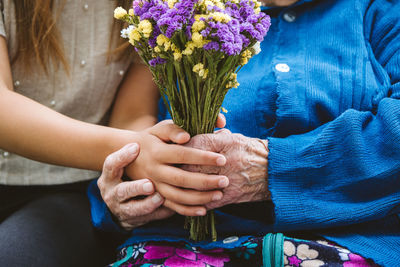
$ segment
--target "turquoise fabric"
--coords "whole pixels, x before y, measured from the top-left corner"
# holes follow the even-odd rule
[[[280,233],[274,234],[269,233],[264,237],[263,242],[263,267],[283,267],[284,265],[284,235]]]
[[[217,243],[202,243],[205,247],[236,245],[222,243],[225,237],[234,235],[241,236],[273,232],[302,232],[306,230],[331,240],[384,266],[398,266],[400,262],[400,27],[400,0],[315,0],[311,1],[300,1],[293,6],[285,8],[271,8],[266,10],[272,17],[271,29],[261,46],[263,51],[256,56],[239,72],[238,79],[241,85],[228,93],[223,105],[227,110],[227,126],[231,131],[249,136],[268,139],[270,151],[268,173],[273,205],[267,203],[250,205],[245,208],[239,205],[229,209],[216,211],[219,239]],[[145,240],[166,240],[186,239],[187,233],[182,230],[183,221],[177,216],[161,223],[155,222],[134,230],[127,244]],[[107,210],[94,184],[90,191],[95,224],[101,227],[114,227]],[[160,109],[160,119],[169,118],[161,104]],[[291,69],[286,72],[277,64],[285,64]],[[295,21],[288,20],[289,11]]]

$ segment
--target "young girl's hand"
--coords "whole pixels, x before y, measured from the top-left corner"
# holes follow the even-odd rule
[[[121,149],[109,155],[104,163],[102,174],[97,182],[103,199],[119,223],[124,229],[129,230],[147,223],[154,220],[158,220],[166,218],[174,214],[172,210],[162,206],[164,199],[160,194],[155,192],[153,183],[147,179],[143,179],[134,181],[123,181],[122,177],[125,167],[137,158],[139,151],[139,146],[133,143],[125,146]]]
[[[163,121],[144,131],[140,132],[140,153],[136,161],[135,161],[126,168],[127,175],[133,179],[149,178],[154,184],[157,190],[165,199],[164,205],[180,214],[188,216],[198,216],[205,215],[206,211],[204,204],[221,199],[223,195],[220,190],[228,186],[229,182],[227,176],[197,173],[182,170],[176,165],[185,164],[215,166],[224,166],[226,161],[225,157],[217,153],[205,151],[193,148],[185,147],[178,145],[188,142],[190,138],[189,134],[184,131],[170,121]]]

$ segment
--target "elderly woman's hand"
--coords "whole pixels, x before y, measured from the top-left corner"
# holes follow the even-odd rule
[[[204,134],[193,137],[187,146],[215,152],[219,153],[225,156],[227,161],[226,165],[221,167],[213,166],[199,166],[191,165],[183,167],[189,171],[223,175],[229,177],[229,186],[223,189],[223,199],[208,203],[205,207],[211,209],[234,203],[260,201],[270,199],[270,194],[268,190],[267,164],[268,152],[268,145],[266,140],[246,137],[240,134],[233,134],[229,131],[224,129],[212,134]]]
[[[204,205],[213,200],[222,199],[222,194],[221,189],[227,186],[229,182],[228,177],[221,175],[210,175],[202,173],[184,171],[177,166],[193,164],[205,166],[223,166],[226,162],[225,157],[217,153],[181,146],[190,140],[190,135],[169,120],[158,123],[150,128],[139,133],[140,137],[139,141],[141,150],[140,154],[136,160],[126,168],[126,173],[132,180],[147,178],[153,182],[156,190],[165,198],[164,206],[169,208],[182,215],[191,216],[201,216],[206,213],[206,209]]]
[[[123,181],[122,177],[125,167],[135,160],[139,153],[139,148],[137,144],[128,144],[121,149],[109,155],[105,161],[102,174],[98,180],[98,185],[103,199],[118,222],[124,229],[129,230],[154,220],[158,220],[167,218],[175,213],[166,207],[160,206],[164,203],[164,199],[159,193],[155,193],[154,185],[150,180],[144,179],[133,181]]]

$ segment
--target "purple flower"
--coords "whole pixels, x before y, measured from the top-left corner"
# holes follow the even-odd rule
[[[152,37],[151,36],[148,42],[150,47],[154,48],[157,44],[156,42],[157,38],[158,35],[162,33],[161,32],[158,26],[156,24],[154,28],[153,26],[153,30]]]
[[[228,55],[236,55],[240,53],[243,47],[243,42],[241,38],[237,21],[234,19],[227,23],[217,22],[210,20],[208,22],[208,30],[207,28],[200,33],[207,38],[213,41],[204,48],[207,50],[213,50],[220,51]]]
[[[150,19],[154,19],[152,20],[157,21],[168,9],[167,3],[161,0],[142,0],[139,4],[135,4],[135,1],[133,6],[135,14],[140,17],[141,20]]]
[[[228,55],[237,55],[251,44],[257,41],[261,42],[269,29],[271,22],[269,17],[262,12],[256,13],[254,9],[255,3],[250,0],[239,0],[239,3],[234,3],[229,0],[225,3],[225,9],[210,5],[206,9],[211,12],[220,12],[228,15],[232,18],[228,23],[216,21],[211,17],[200,19],[205,22],[206,27],[199,33],[206,39],[211,41],[203,47],[206,50],[212,50],[222,52]],[[195,7],[198,0],[180,0],[175,3],[173,8],[169,8],[167,2],[160,0],[135,0],[133,3],[135,14],[139,16],[141,20],[150,20],[153,25],[153,29],[152,36],[149,38],[148,45],[153,48],[156,46],[157,35],[163,34],[170,39],[178,32],[182,31],[190,41],[191,37],[191,31],[196,12]],[[153,59],[148,63],[153,66],[164,63],[162,59]]]
[[[211,42],[210,42],[203,46],[204,49],[207,50],[212,50],[219,51],[220,47],[219,48],[219,43],[214,41],[213,41]]]
[[[157,22],[158,26],[161,30],[168,38],[171,38],[175,33],[183,28],[191,22],[191,18],[193,17],[194,7],[198,0],[181,0],[176,3],[172,9],[168,9],[160,18]]]
[[[159,57],[158,57],[150,60],[148,61],[150,62],[148,62],[151,67],[155,67],[155,66],[160,64],[164,64],[168,61]]]

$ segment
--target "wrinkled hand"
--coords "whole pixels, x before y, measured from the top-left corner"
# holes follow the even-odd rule
[[[211,202],[205,206],[209,209],[217,208],[228,204],[266,200],[270,198],[270,194],[268,190],[267,175],[268,154],[267,141],[259,139],[246,137],[240,134],[233,134],[225,128],[213,134],[206,134],[195,136],[191,140],[186,146],[216,152],[225,156],[227,161],[225,165],[221,167],[213,166],[204,166],[192,165],[183,167],[186,171],[223,175],[229,177],[229,186],[223,189],[223,199]]]
[[[188,142],[190,138],[189,134],[184,131],[169,120],[158,123],[158,124],[144,131],[139,133],[141,151],[136,161],[135,161],[126,168],[126,173],[130,178],[135,179],[148,178],[154,183],[156,190],[166,199],[163,205],[182,215],[191,216],[200,216],[205,215],[206,211],[205,204],[222,198],[222,193],[220,190],[228,185],[229,181],[227,176],[185,171],[176,166],[182,164],[192,164],[206,166],[223,166],[226,161],[224,156],[216,153],[178,145]]]
[[[137,144],[128,144],[121,149],[109,155],[106,159],[103,166],[103,171],[98,181],[98,186],[101,192],[102,197],[110,210],[115,216],[121,226],[129,231],[134,228],[145,224],[151,221],[163,219],[170,216],[175,213],[167,208],[162,206],[164,199],[159,193],[155,193],[154,185],[148,179],[144,179],[133,181],[122,181],[122,176],[124,172],[124,168],[130,163],[135,160],[139,153],[139,148]],[[143,198],[135,198],[139,196]]]

